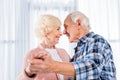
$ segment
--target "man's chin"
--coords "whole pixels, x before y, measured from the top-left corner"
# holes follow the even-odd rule
[[[69,43],[71,43],[78,42],[76,40],[69,39]]]
[[[74,41],[69,39],[70,44],[71,43],[74,42]]]

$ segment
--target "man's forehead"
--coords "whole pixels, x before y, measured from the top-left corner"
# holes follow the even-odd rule
[[[68,17],[63,21],[66,22],[70,20],[70,17]]]
[[[70,21],[70,17],[67,17],[64,21],[64,27],[68,27],[68,25]]]
[[[69,22],[69,20],[67,18],[64,22],[64,26],[68,24]]]

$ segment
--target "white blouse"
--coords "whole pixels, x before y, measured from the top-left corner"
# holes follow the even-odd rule
[[[59,55],[58,54],[57,50],[55,49],[50,49],[46,48],[48,49],[44,49],[49,52],[52,57],[55,61],[63,62]],[[64,76],[62,74],[58,74],[58,75],[60,79],[60,80],[64,80]]]

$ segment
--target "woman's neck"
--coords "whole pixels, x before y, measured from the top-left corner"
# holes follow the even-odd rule
[[[55,47],[55,45],[47,44],[43,42],[39,44],[42,46],[40,47],[47,48],[54,49]]]

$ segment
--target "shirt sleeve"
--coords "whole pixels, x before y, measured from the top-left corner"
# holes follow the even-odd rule
[[[108,56],[110,52],[110,49],[109,48],[105,49],[105,45],[107,44],[99,43],[95,44],[97,43],[92,43],[91,46],[90,45],[88,49],[89,49],[86,53],[86,55],[78,56],[75,62],[72,62],[73,65],[75,70],[76,80],[87,80],[87,79],[89,80],[94,79],[98,79],[101,73],[103,67],[107,59],[106,57],[110,57]]]

